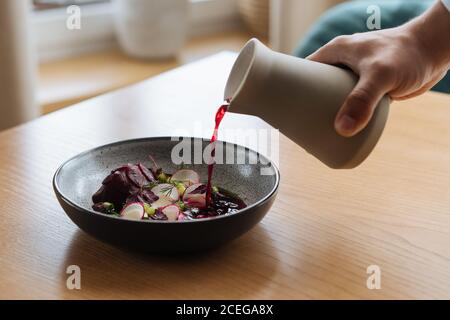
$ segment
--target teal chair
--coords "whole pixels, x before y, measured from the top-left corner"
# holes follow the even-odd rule
[[[347,35],[360,32],[367,32],[366,20],[369,16],[367,9],[369,5],[378,5],[381,10],[381,28],[392,28],[403,24],[424,12],[433,4],[433,0],[356,0],[341,4],[329,10],[319,18],[319,20],[314,24],[298,47],[294,50],[294,55],[300,57],[305,58],[337,36],[342,35]],[[446,93],[450,93],[450,72],[432,90]]]

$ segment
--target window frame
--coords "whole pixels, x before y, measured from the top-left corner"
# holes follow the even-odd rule
[[[40,62],[45,62],[62,59],[81,54],[109,48],[116,46],[113,17],[112,2],[82,5],[82,26],[80,30],[70,30],[66,28],[67,8],[58,8],[31,12],[31,21],[38,58]],[[190,37],[217,33],[237,29],[241,24],[237,7],[237,0],[190,0],[188,25]]]
[[[31,1],[33,10],[36,11],[53,10],[58,8],[62,8],[66,7],[70,5],[88,5],[103,2],[109,2],[112,0],[28,0]],[[41,6],[41,8],[37,8],[36,6]],[[39,4],[34,3],[39,1]],[[64,5],[63,2],[67,2]]]

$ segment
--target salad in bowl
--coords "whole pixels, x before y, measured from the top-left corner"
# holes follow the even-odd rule
[[[235,194],[221,187],[213,186],[209,183],[201,183],[199,174],[195,170],[182,168],[171,174],[163,171],[150,156],[154,165],[153,168],[148,168],[141,163],[133,164],[127,164],[115,169],[104,179],[100,188],[92,197],[93,204],[92,209],[98,212],[132,220],[145,220],[178,221],[200,219],[232,214],[246,207],[244,201]]]

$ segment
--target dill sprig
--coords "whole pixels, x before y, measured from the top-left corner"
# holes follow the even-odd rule
[[[165,187],[161,189],[161,192],[164,196],[169,197],[170,197],[171,193],[173,192],[174,186],[170,185],[170,186]]]

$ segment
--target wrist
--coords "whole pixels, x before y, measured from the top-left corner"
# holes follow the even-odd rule
[[[405,25],[406,30],[414,40],[420,51],[425,57],[429,61],[437,68],[441,69],[450,68],[450,41],[446,38],[449,36],[450,24],[450,13],[441,1],[437,1],[426,13]]]

